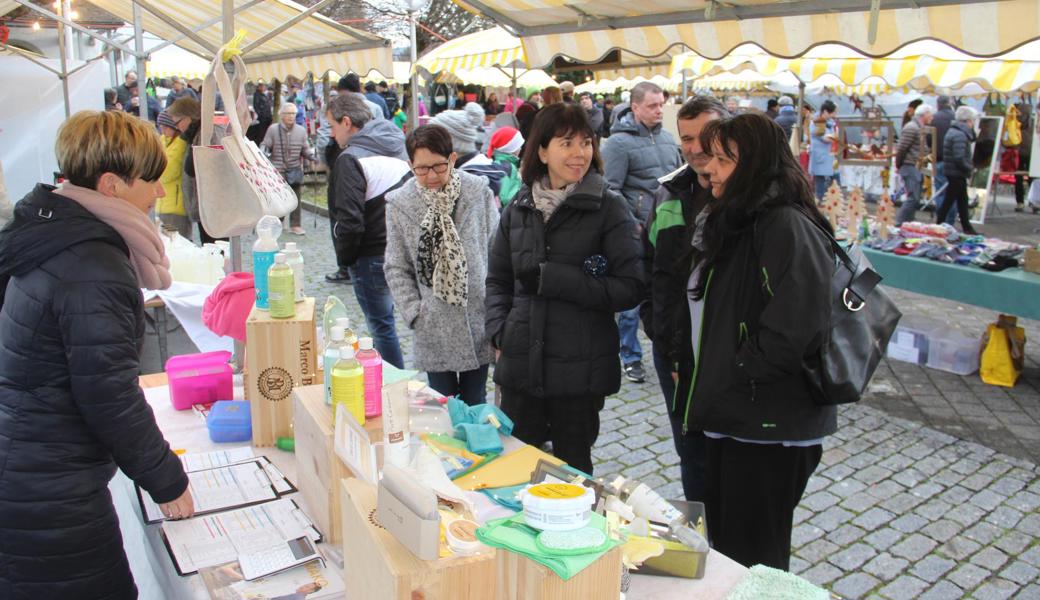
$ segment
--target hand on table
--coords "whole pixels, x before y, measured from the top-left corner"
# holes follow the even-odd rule
[[[180,519],[189,518],[194,515],[195,509],[193,499],[191,495],[190,488],[187,488],[181,496],[171,502],[160,504],[160,509],[164,516],[171,519]]]

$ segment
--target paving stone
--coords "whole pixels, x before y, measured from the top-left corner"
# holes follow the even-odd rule
[[[846,546],[862,538],[865,534],[864,530],[851,524],[847,524],[840,527],[826,536],[828,540],[842,547]]]
[[[1031,584],[1023,589],[1021,597],[1024,598],[1040,598],[1040,583],[1034,583],[1036,584]]]
[[[820,528],[810,525],[802,525],[794,528],[792,532],[792,541],[791,539],[792,548],[799,548],[811,542],[824,536],[825,532]]]
[[[870,546],[864,543],[856,543],[830,556],[828,560],[833,564],[846,572],[850,572],[856,569],[872,558],[877,555],[877,551]]]
[[[625,453],[618,457],[618,461],[626,465],[627,466],[636,465],[646,461],[654,459],[655,457],[650,451],[645,448]]]
[[[915,462],[911,459],[904,457],[908,465],[893,468],[887,465],[888,460],[880,465],[886,468],[891,468],[895,473],[891,478],[908,488],[914,488],[929,477],[927,475],[913,468],[907,468]]]
[[[808,562],[803,560],[796,556],[792,556],[790,560],[790,572],[796,574],[802,573],[806,570],[812,566],[812,564]]]
[[[653,458],[645,462],[637,465],[627,467],[625,470],[625,476],[630,478],[641,479],[645,476],[661,469],[661,465]]]
[[[873,531],[885,525],[888,525],[896,518],[894,514],[882,508],[875,507],[870,509],[853,519],[852,523],[868,531]]]
[[[815,564],[826,561],[832,555],[840,549],[837,545],[832,543],[825,539],[818,539],[803,546],[797,550],[797,554],[803,559],[813,564]]]
[[[994,524],[1003,529],[1011,529],[1015,527],[1019,521],[1023,518],[1023,514],[1019,511],[1006,505],[1001,505],[985,517],[986,521]]]
[[[1028,513],[1036,511],[1040,508],[1040,495],[1027,491],[1022,491],[1008,499],[1007,504],[1016,509],[1024,513]]]
[[[924,500],[909,493],[904,492],[882,501],[879,506],[896,514],[902,514],[912,509],[924,501]]]
[[[1003,460],[999,460],[990,462],[980,469],[980,472],[994,477],[998,477],[1006,473],[1013,467]]]
[[[888,478],[892,475],[891,471],[876,465],[872,465],[860,471],[854,475],[855,478],[864,483],[871,486],[880,482]]]
[[[655,436],[646,433],[638,435],[632,436],[627,439],[622,441],[622,444],[631,449],[641,449],[646,448],[649,452],[649,447],[659,441]]]
[[[809,522],[826,531],[830,532],[851,521],[855,515],[852,513],[837,506],[832,506],[823,512],[810,519]]]
[[[826,491],[818,491],[802,499],[800,505],[805,507],[815,512],[821,512],[838,503],[840,499],[836,496]]]
[[[942,518],[953,508],[950,504],[938,498],[935,498],[922,504],[915,508],[914,513],[922,516],[931,521],[934,521]]]
[[[1003,502],[1004,497],[997,493],[987,489],[984,489],[973,496],[969,501],[973,504],[987,511],[992,511]]]
[[[825,586],[843,575],[843,571],[826,562],[814,565],[804,571],[797,573],[803,578],[819,586]]]
[[[898,483],[892,480],[886,480],[877,484],[868,486],[867,492],[882,500],[884,500],[904,491],[905,487]]]
[[[800,506],[795,508],[793,519],[793,524],[796,526],[802,523],[807,519],[813,516],[814,513]]]
[[[976,554],[970,559],[973,564],[983,567],[992,572],[996,571],[1008,561],[1007,555],[998,549],[993,547],[986,547]]]
[[[831,484],[826,490],[842,499],[848,498],[865,490],[867,486],[861,482],[855,479],[849,478]]]
[[[903,557],[915,562],[921,559],[929,553],[937,546],[936,542],[925,536],[918,533],[910,535],[905,539],[894,546],[889,550],[893,555]]]
[[[993,545],[1011,556],[1017,556],[1034,541],[1033,538],[1017,531],[1010,531],[999,539],[995,541]]]
[[[954,486],[964,479],[965,476],[951,469],[945,469],[931,477],[930,481],[943,486],[948,487]]]
[[[928,582],[933,583],[937,581],[950,570],[957,566],[958,562],[935,555],[929,555],[916,563],[911,570],[914,575]]]
[[[1018,530],[1028,535],[1038,538],[1040,538],[1040,514],[1033,513],[1027,516],[1018,524]]]
[[[1012,563],[1001,572],[1000,576],[1005,579],[1023,585],[1040,580],[1040,569],[1020,560]]]
[[[919,597],[919,600],[958,600],[962,598],[963,592],[958,586],[948,581],[940,581],[930,588]]]
[[[880,583],[875,577],[865,573],[854,573],[838,580],[833,584],[831,589],[836,593],[849,600],[856,600],[864,597]]]
[[[923,527],[920,531],[930,538],[941,543],[945,542],[961,532],[962,526],[959,524],[946,519],[940,519]]]
[[[940,553],[954,560],[962,561],[973,554],[981,548],[981,545],[974,541],[962,536],[957,536],[942,544],[938,549]]]
[[[976,587],[990,575],[985,569],[973,564],[964,564],[947,575],[948,579],[963,589],[970,590]]]
[[[979,521],[986,513],[984,510],[971,504],[961,504],[955,506],[947,515],[947,517],[964,525],[968,526]]]
[[[866,535],[863,540],[880,551],[886,550],[898,542],[903,537],[902,533],[889,527],[884,527]]]
[[[880,589],[880,594],[888,598],[895,600],[901,600],[909,598],[916,598],[928,587],[928,583],[910,575],[902,575],[890,583]]]
[[[991,491],[1004,496],[1011,496],[1025,488],[1026,482],[1018,478],[1009,476],[1004,476],[988,487]]]
[[[986,488],[993,480],[993,476],[981,473],[976,473],[962,480],[959,484],[973,491],[977,492]]]
[[[605,460],[618,457],[622,454],[629,452],[629,450],[619,443],[612,443],[594,448],[592,452],[594,460]]]
[[[862,513],[875,505],[882,500],[868,493],[860,492],[842,501],[839,506],[856,513]]]
[[[896,529],[905,533],[912,533],[918,531],[923,527],[929,523],[928,519],[917,514],[906,514],[892,521],[891,526]]]
[[[889,581],[895,578],[905,570],[909,563],[906,559],[895,557],[886,552],[884,552],[876,556],[863,566],[861,570],[870,574],[876,577],[882,581]]]
[[[978,588],[973,594],[973,598],[979,600],[1005,600],[1014,596],[1020,591],[1020,586],[1015,583],[1001,579],[997,579],[988,581]]]
[[[1004,533],[1003,529],[987,522],[980,522],[965,530],[964,535],[978,542],[983,545],[989,545]]]

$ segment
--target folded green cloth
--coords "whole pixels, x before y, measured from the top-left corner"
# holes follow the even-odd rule
[[[485,545],[508,550],[525,556],[549,568],[565,581],[571,578],[596,561],[604,554],[621,542],[612,539],[606,548],[593,553],[564,556],[551,554],[541,551],[535,542],[539,531],[526,525],[522,513],[510,517],[488,521],[484,526],[477,529],[476,536]],[[593,513],[589,526],[606,532],[606,521],[601,515]]]
[[[501,453],[504,448],[497,429],[489,424],[481,425],[469,423],[463,423],[455,426],[454,431],[455,437],[466,442],[466,446],[469,451],[476,454],[495,453]]]
[[[522,510],[522,503],[518,497],[518,492],[530,484],[524,484],[495,488],[487,488],[479,490],[496,503],[510,509],[518,512]]]
[[[500,452],[504,449],[499,434],[510,435],[513,428],[513,422],[498,407],[486,403],[473,406],[469,406],[456,398],[449,398],[447,405],[454,429],[454,434],[456,438],[466,441],[467,447],[470,451],[479,454],[491,452]],[[489,418],[492,414],[501,426],[497,428],[491,424]]]
[[[762,565],[754,565],[745,576],[731,591],[726,597],[726,600],[830,600],[829,592],[791,573]]]

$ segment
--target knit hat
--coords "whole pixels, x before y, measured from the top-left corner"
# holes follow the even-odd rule
[[[491,137],[487,153],[487,157],[492,157],[495,151],[512,154],[519,150],[524,145],[524,139],[521,133],[517,129],[507,126],[495,130]]]
[[[284,114],[297,114],[298,110],[297,106],[293,102],[287,101],[282,104],[279,110],[279,115]]]
[[[559,86],[562,93],[566,93],[571,94],[575,91],[575,84],[570,81],[563,81]]]
[[[479,127],[483,125],[485,120],[485,111],[482,106],[475,102],[470,102],[465,105],[464,110],[467,116],[470,120],[470,124],[474,127]]]
[[[778,101],[778,106],[793,106],[793,101],[791,97],[787,96],[781,96]]]
[[[171,115],[165,110],[160,112],[157,118],[157,123],[160,127],[164,126],[169,127],[175,129],[177,128],[177,123]]]
[[[476,148],[477,131],[470,121],[465,111],[459,110],[452,110],[439,113],[429,122],[445,128],[452,137],[453,149],[461,155],[474,152]]]

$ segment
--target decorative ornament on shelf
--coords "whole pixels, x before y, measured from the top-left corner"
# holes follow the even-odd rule
[[[863,190],[859,187],[853,187],[849,194],[846,210],[846,228],[849,233],[850,237],[856,238],[856,231],[866,211],[865,200]]]
[[[838,222],[845,212],[845,198],[837,181],[833,181],[823,198],[823,212],[827,217],[831,224],[832,228],[836,231],[838,230]]]
[[[887,189],[883,191],[879,200],[876,215],[880,237],[887,240],[889,237],[889,229],[893,222],[894,218],[895,208]]]

